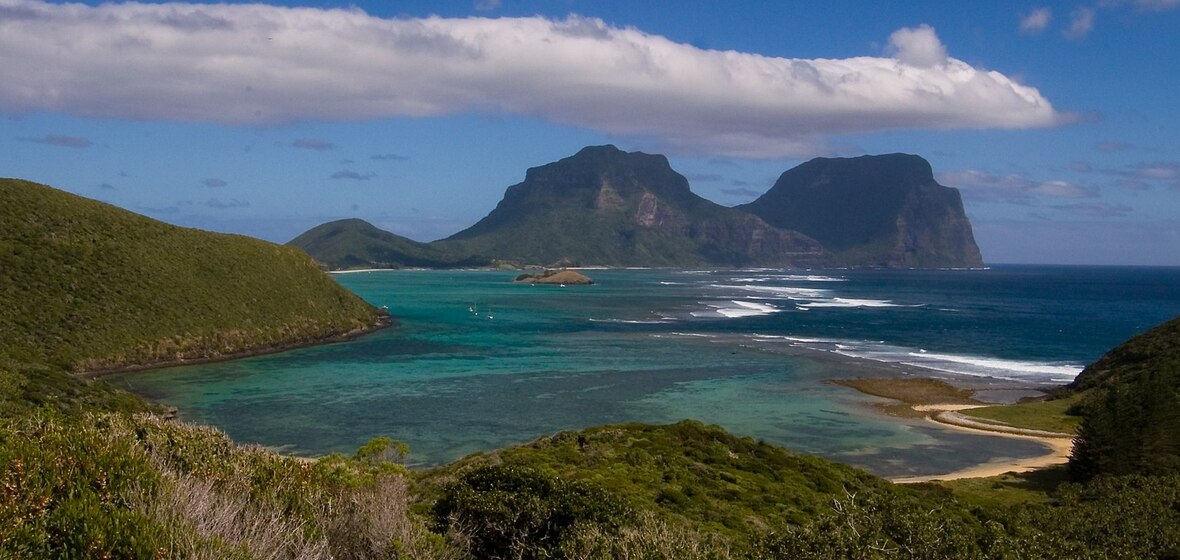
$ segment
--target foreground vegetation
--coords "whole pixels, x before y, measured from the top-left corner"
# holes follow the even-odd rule
[[[948,490],[938,485],[897,486],[852,468],[801,455],[693,422],[664,426],[610,426],[552,436],[529,445],[476,456],[438,470],[410,475],[400,466],[405,447],[380,437],[349,457],[334,455],[311,462],[235,444],[216,430],[123,413],[66,414],[45,410],[0,421],[0,558],[530,558],[1094,558],[1171,558],[1180,552],[1180,477],[1103,477],[1083,485],[1059,482],[1024,488],[1016,499],[987,501],[988,488]]]
[[[1076,409],[1083,417],[1070,465],[1072,475],[1079,480],[1108,475],[1150,474],[1168,475],[1180,473],[1180,316],[1137,336],[1116,348],[1085,369],[1067,389],[1073,393],[1083,392],[1087,395]]]

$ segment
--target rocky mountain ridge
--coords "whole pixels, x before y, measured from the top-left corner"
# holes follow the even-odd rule
[[[509,187],[497,207],[474,225],[447,238],[424,245],[386,232],[368,235],[363,249],[343,235],[334,240],[314,229],[291,241],[331,268],[386,267],[390,259],[354,258],[366,254],[434,255],[435,264],[408,264],[407,258],[397,262],[402,266],[471,266],[498,261],[543,265],[691,267],[696,266],[727,266],[818,267],[841,266],[908,268],[937,267],[979,267],[983,264],[957,190],[937,185],[928,163],[918,156],[899,154],[840,159],[815,159],[786,172],[771,190],[752,203],[735,208],[721,206],[692,193],[686,178],[671,168],[666,156],[624,151],[610,145],[586,147],[573,156],[528,170],[523,182]],[[375,248],[373,240],[383,240],[384,248]]]

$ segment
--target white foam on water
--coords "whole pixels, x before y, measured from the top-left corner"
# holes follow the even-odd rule
[[[777,276],[773,278],[789,281],[823,282],[843,282],[847,280],[844,278],[819,275],[786,275],[784,276]]]
[[[736,318],[767,315],[772,313],[776,313],[782,310],[773,306],[759,303],[736,300],[730,302],[738,307],[718,307],[716,311],[719,314],[728,318]]]
[[[588,318],[589,322],[615,323],[628,324],[664,324],[673,321],[667,320],[635,320],[613,319],[606,319]]]
[[[672,332],[665,334],[653,334],[652,336],[655,338],[683,337],[706,338],[717,338],[717,335],[699,333],[679,332]]]
[[[722,284],[710,284],[711,288],[740,290],[764,294],[769,294],[790,299],[819,300],[825,300],[829,298],[831,291],[824,289],[795,287],[775,286],[768,286],[745,284],[740,285]]]
[[[783,340],[798,343],[834,343],[835,341],[827,339],[812,338],[796,337],[780,335],[768,335],[752,334],[751,337],[759,341],[764,341]]]
[[[769,343],[777,340],[795,346],[831,352],[848,357],[915,366],[953,374],[1011,380],[1058,384],[1071,382],[1085,366],[1074,363],[1006,359],[994,357],[934,352],[891,345],[878,341],[859,341],[785,336],[747,335],[753,340]]]
[[[810,303],[800,304],[800,307],[811,308],[859,308],[857,307],[869,308],[903,307],[902,305],[886,300],[847,298],[836,297],[829,300],[823,301],[815,301]]]
[[[1068,376],[1070,382],[1084,368],[1080,365],[1056,362],[1037,362],[964,355],[924,352],[910,352],[911,356],[916,357],[922,362],[934,362],[954,365],[966,370],[987,372],[992,371],[1010,372],[1017,374],[1031,374],[1049,376]]]

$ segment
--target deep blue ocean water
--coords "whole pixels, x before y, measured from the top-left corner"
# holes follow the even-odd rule
[[[514,273],[491,271],[381,271],[336,275],[338,282],[397,317],[397,327],[347,342],[228,362],[154,370],[115,377],[114,382],[179,408],[183,419],[218,426],[236,439],[306,455],[352,451],[375,435],[386,435],[409,443],[415,464],[438,464],[475,452],[528,441],[561,430],[630,421],[664,423],[692,417],[729,430],[860,466],[882,475],[929,474],[950,471],[992,458],[1038,455],[1044,450],[1036,443],[943,430],[925,423],[881,417],[858,392],[822,382],[866,373],[866,366],[892,366],[901,376],[916,366],[1002,388],[1050,386],[1067,382],[1085,365],[1127,337],[1180,314],[1180,268],[998,266],[988,270],[938,271],[590,270],[595,286],[535,286],[511,284]]]

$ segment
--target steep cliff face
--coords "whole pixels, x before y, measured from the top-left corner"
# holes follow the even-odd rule
[[[472,254],[544,264],[558,261],[586,265],[641,266],[755,265],[800,266],[823,262],[827,257],[821,245],[804,235],[772,227],[756,217],[712,203],[692,193],[685,178],[671,169],[665,156],[624,152],[612,146],[588,147],[571,157],[527,171],[525,181],[509,188],[497,208],[474,226],[432,245],[453,254]]]
[[[918,156],[903,153],[852,158],[817,158],[785,172],[770,190],[754,202],[738,207],[760,217],[773,226],[799,231],[817,240],[836,256],[836,264],[851,266],[912,267],[980,267],[983,262],[957,190],[939,185],[934,179],[929,163]]]
[[[333,267],[476,266],[500,259],[529,264],[690,267],[695,266],[764,266],[797,267],[852,266],[907,268],[981,267],[983,263],[958,192],[935,182],[929,163],[918,156],[899,154],[842,159],[815,159],[786,172],[763,197],[739,208],[726,208],[691,193],[687,180],[671,168],[665,156],[622,151],[612,146],[586,147],[573,156],[528,170],[524,181],[508,188],[496,208],[473,226],[446,239],[425,245],[384,232],[356,219],[320,226],[292,242]]]

